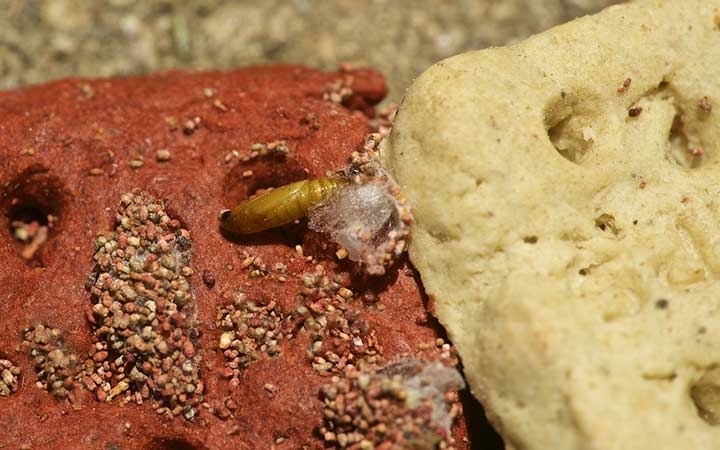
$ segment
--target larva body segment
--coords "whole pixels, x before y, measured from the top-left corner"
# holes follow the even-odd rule
[[[239,234],[250,234],[285,225],[306,216],[310,209],[328,197],[339,186],[344,182],[340,179],[330,177],[312,180],[304,180],[288,184],[268,191],[256,197],[246,200],[221,217],[221,227],[227,231]]]

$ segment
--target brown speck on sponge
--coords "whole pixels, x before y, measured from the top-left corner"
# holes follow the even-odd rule
[[[655,303],[655,308],[660,310],[667,309],[668,305],[669,307],[669,302],[667,299],[661,298],[662,299],[658,299]]]
[[[166,214],[163,203],[144,192],[137,190],[122,196],[117,216],[117,226],[114,231],[100,233],[95,240],[95,268],[88,281],[93,304],[89,318],[95,342],[94,350],[85,362],[84,369],[78,376],[86,388],[95,392],[99,401],[109,401],[121,395],[129,402],[141,403],[148,399],[156,402],[156,410],[172,416],[182,415],[189,420],[195,419],[197,405],[202,402],[204,386],[199,375],[197,354],[192,337],[192,296],[188,279],[194,273],[189,266],[192,242],[188,231],[182,228],[180,222]]]
[[[642,107],[636,106],[637,107],[633,107],[628,110],[628,116],[631,117],[636,117],[640,115],[643,109]]]
[[[705,152],[705,151],[702,147],[698,146],[698,147],[687,148],[687,157],[690,159],[700,158],[704,156]]]
[[[623,93],[630,87],[632,80],[630,77],[627,77],[623,82],[621,86],[617,88],[617,92],[619,93]]]

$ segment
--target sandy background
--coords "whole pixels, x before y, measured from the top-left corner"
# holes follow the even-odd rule
[[[171,68],[225,68],[269,62],[298,62],[325,69],[334,69],[342,62],[373,66],[386,73],[390,86],[390,101],[398,102],[411,80],[434,62],[457,53],[489,46],[505,44],[619,1],[603,0],[333,0],[250,0],[246,1],[208,0],[175,1],[165,0],[138,1],[132,0],[0,0],[0,90],[68,76],[113,76],[145,73]]]

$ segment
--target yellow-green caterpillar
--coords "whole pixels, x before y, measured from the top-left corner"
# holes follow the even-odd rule
[[[225,211],[220,215],[221,227],[226,231],[239,234],[251,234],[291,223],[307,215],[308,211],[316,205],[329,197],[344,181],[338,178],[327,178],[299,181],[269,190],[258,196],[242,202],[233,209]]]

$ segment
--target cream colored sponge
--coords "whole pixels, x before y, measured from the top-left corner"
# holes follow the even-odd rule
[[[595,450],[720,449],[720,86],[720,0],[638,0],[568,23],[509,47],[489,49],[456,56],[432,66],[410,87],[384,151],[384,160],[413,206],[416,222],[410,255],[434,304],[434,310],[460,352],[470,386],[511,449]]]

